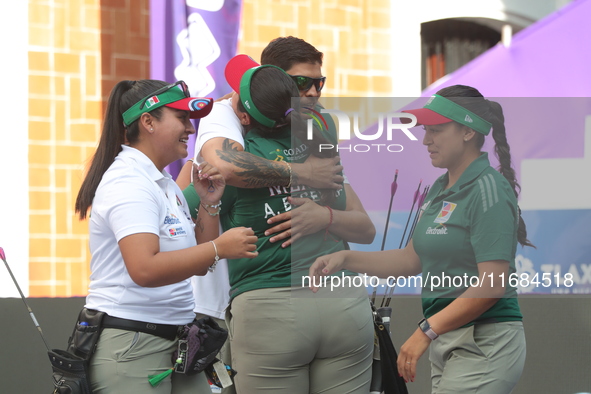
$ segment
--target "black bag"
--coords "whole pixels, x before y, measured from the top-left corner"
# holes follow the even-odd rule
[[[79,314],[75,327],[68,341],[67,351],[71,354],[75,355],[89,362],[94,353],[101,333],[103,317],[107,314],[95,310],[83,308]]]
[[[94,350],[100,334],[100,323],[104,314],[100,315],[100,312],[89,315],[91,324],[98,322],[99,329],[95,330],[96,334],[93,334],[91,340],[84,339],[84,349],[81,357],[63,350],[55,349],[50,350],[39,324],[31,309],[27,303],[24,295],[9,266],[3,250],[0,246],[0,258],[4,263],[31,317],[41,336],[47,350],[50,361],[52,365],[53,375],[54,394],[92,394],[88,377],[88,361]],[[84,322],[86,308],[79,315],[78,323]],[[74,335],[69,340],[68,349],[75,353],[75,349],[71,347]],[[90,324],[87,322],[80,326]],[[77,328],[73,331],[76,332]]]
[[[205,368],[204,372],[210,384],[214,385],[222,389],[230,386],[234,384],[234,378],[237,372],[229,366],[224,363],[216,358],[210,365]]]
[[[391,339],[389,331],[384,324],[380,315],[374,312],[374,325],[376,337],[379,344],[382,385],[382,392],[386,394],[409,394],[403,378],[399,374],[397,367],[397,353]]]
[[[174,371],[188,375],[193,375],[203,371],[216,360],[217,355],[227,339],[228,335],[228,331],[222,328],[210,317],[204,317],[184,326],[179,332],[179,344],[177,350],[173,353],[172,362],[175,364]]]
[[[52,376],[55,389],[52,393],[61,394],[92,394],[89,375],[89,362],[96,348],[101,331],[103,317],[106,316],[104,312],[83,308],[79,315],[72,334],[68,341],[67,351],[55,349],[48,352],[53,372]]]
[[[57,349],[54,349],[48,352],[53,371],[52,375],[54,387],[53,394],[92,394],[88,377],[88,362],[85,360],[66,351]]]

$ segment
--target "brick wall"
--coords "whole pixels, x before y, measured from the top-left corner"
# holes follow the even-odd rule
[[[101,85],[103,101],[105,105],[112,89],[117,82],[124,79],[132,80],[149,78],[150,68],[149,52],[150,48],[149,35],[149,0],[101,0],[101,70]]]
[[[80,222],[72,210],[83,176],[83,172],[96,147],[100,133],[102,114],[111,89],[121,79],[149,78],[149,0],[29,0],[29,90],[30,262],[30,296],[63,296],[86,295],[88,285],[90,256],[88,250],[87,221]],[[244,0],[239,50],[260,60],[260,53],[271,39],[281,36],[295,35],[311,43],[325,54],[323,73],[329,77],[324,96],[387,96],[390,92],[389,18],[390,2],[385,0],[364,1],[360,0]]]
[[[269,41],[276,37],[293,35],[306,40],[324,53],[324,63],[323,72],[327,77],[327,84],[322,93],[326,96],[347,96],[351,97],[386,96],[391,95],[390,62],[390,1],[384,0],[365,1],[361,0],[243,0],[243,12],[239,43],[239,53],[246,53],[259,60],[262,51]]]
[[[80,222],[73,211],[76,196],[82,180],[84,168],[94,152],[99,136],[104,105],[115,82],[124,78],[136,79],[147,78],[149,73],[149,21],[148,0],[29,0],[29,160],[30,194],[30,296],[63,296],[86,295],[88,285],[90,257],[88,251],[87,222]]]

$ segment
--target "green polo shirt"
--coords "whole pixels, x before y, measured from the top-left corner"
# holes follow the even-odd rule
[[[518,214],[517,201],[514,192],[509,183],[502,175],[490,166],[487,153],[482,153],[465,171],[451,188],[445,190],[448,180],[448,172],[436,180],[425,199],[424,210],[413,235],[413,245],[421,261],[423,282],[422,299],[424,317],[429,318],[447,306],[470,286],[476,284],[475,277],[470,283],[470,278],[479,276],[477,263],[495,260],[504,260],[509,262],[509,274],[515,273],[515,256],[517,245]],[[505,296],[474,321],[493,319],[500,321],[522,320],[522,317],[516,297],[516,289],[505,282],[506,289]]]
[[[281,247],[282,242],[269,243],[270,236],[265,236],[264,232],[271,227],[267,222],[268,218],[293,209],[287,200],[288,196],[307,198],[317,201],[322,197],[322,191],[305,186],[296,186],[289,188],[282,186],[259,188],[238,188],[227,185],[222,200],[220,221],[224,230],[240,226],[251,227],[258,238],[257,245],[258,256],[253,259],[237,259],[229,260],[228,265],[231,288],[230,294],[232,298],[244,292],[264,288],[302,286],[302,276],[308,275],[309,267],[317,257],[346,249],[344,241],[333,234],[326,236],[324,230],[300,238],[295,244],[285,248]],[[292,141],[291,129],[287,126],[276,130],[272,139],[253,129],[246,134],[244,150],[257,156],[272,160],[302,163],[310,156],[310,149],[301,141]],[[193,187],[189,186],[184,192],[192,212],[199,203],[199,199]],[[336,132],[331,118],[327,117],[328,129],[323,126],[323,133],[332,143],[336,144]],[[338,210],[344,210],[346,206],[346,193],[342,190],[337,192],[337,197],[331,208]],[[349,271],[341,271],[334,275],[357,275]]]

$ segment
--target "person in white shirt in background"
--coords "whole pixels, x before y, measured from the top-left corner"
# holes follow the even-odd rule
[[[339,157],[321,159],[311,155],[305,163],[291,163],[291,173],[284,163],[269,160],[244,152],[243,121],[237,117],[233,108],[232,93],[216,101],[211,113],[200,121],[195,147],[195,163],[206,161],[216,166],[224,177],[227,184],[239,187],[270,187],[280,185],[305,185],[318,188],[337,189],[345,187],[348,199],[357,210],[362,205],[357,196],[344,177],[339,174],[342,170]],[[261,64],[272,64],[285,70],[292,78],[300,90],[300,97],[310,106],[316,105],[325,82],[321,69],[323,54],[310,44],[299,38],[290,36],[276,38],[268,44],[261,54]],[[229,294],[230,288],[228,276],[227,261],[222,259],[214,273],[206,276],[192,278],[196,304],[195,311],[198,317],[212,316],[220,326],[227,328],[224,321],[225,311],[230,299]],[[268,224],[277,224],[269,230],[269,234],[278,233],[270,242],[283,242],[284,248],[290,244],[292,231],[291,211],[271,218]],[[177,183],[182,190],[189,185],[191,163],[186,163],[177,179]],[[228,340],[219,354],[224,363],[231,365],[231,350]],[[235,394],[234,386],[222,389],[222,394]]]

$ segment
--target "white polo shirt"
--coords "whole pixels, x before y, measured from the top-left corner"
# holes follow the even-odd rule
[[[203,146],[208,140],[218,137],[228,138],[235,141],[244,147],[243,128],[239,120],[232,107],[232,98],[216,102],[211,111],[208,115],[200,120],[198,132],[196,140],[195,151],[195,162],[200,163],[204,160],[200,153]]]
[[[169,285],[151,288],[138,286],[131,278],[124,263],[118,244],[121,239],[132,234],[151,233],[160,236],[160,252],[179,250],[196,245],[194,228],[184,196],[170,175],[165,171],[160,172],[149,158],[138,150],[127,146],[122,146],[123,150],[104,174],[94,197],[89,222],[90,250],[92,255],[89,293],[86,300],[86,308],[103,311],[112,316],[154,323],[175,324],[186,324],[193,320],[194,299],[190,279]]]
[[[227,260],[223,258],[217,265],[215,271],[204,276],[193,276],[192,281],[195,298],[195,312],[215,317],[224,320],[225,310],[229,302],[229,293],[230,289]],[[243,128],[232,107],[232,99],[226,99],[215,103],[211,113],[200,120],[199,128],[195,148],[195,162],[200,163],[204,160],[200,153],[204,144],[212,138],[220,137],[232,139],[244,147]],[[220,233],[224,231],[220,228]]]

